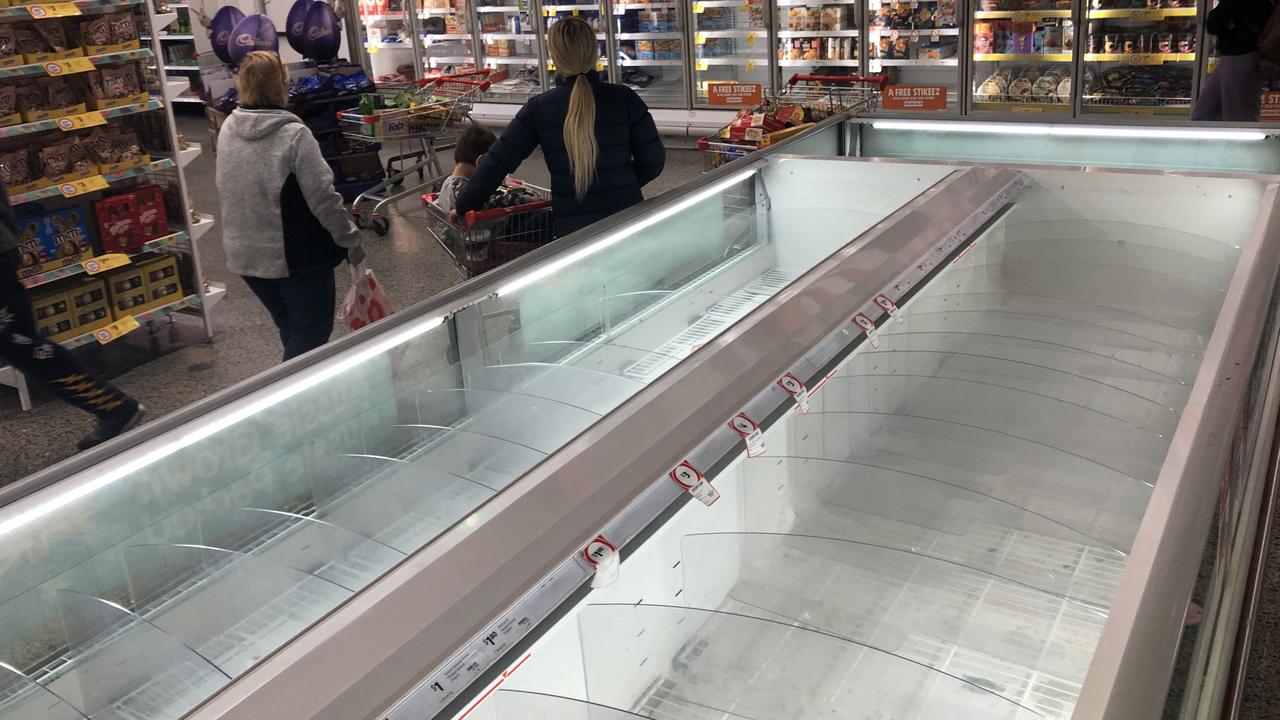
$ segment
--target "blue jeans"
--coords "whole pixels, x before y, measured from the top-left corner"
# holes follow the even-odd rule
[[[287,361],[325,344],[332,333],[335,320],[336,290],[333,268],[294,274],[284,279],[269,279],[244,277],[245,281],[266,308],[279,332],[283,347],[283,360]]]

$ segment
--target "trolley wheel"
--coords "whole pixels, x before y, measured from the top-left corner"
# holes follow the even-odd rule
[[[373,215],[370,220],[372,228],[378,236],[386,236],[389,231],[389,219],[378,215]]]
[[[355,225],[360,229],[365,229],[369,227],[369,218],[367,214],[360,210],[353,208],[351,212]]]

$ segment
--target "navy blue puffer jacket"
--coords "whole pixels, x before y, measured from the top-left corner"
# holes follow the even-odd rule
[[[563,137],[563,129],[569,106],[571,83],[562,82],[555,88],[532,98],[523,106],[484,158],[474,176],[457,196],[456,209],[459,215],[481,208],[507,175],[515,172],[521,163],[540,145],[550,173],[556,237],[561,237],[642,201],[641,188],[661,173],[665,163],[665,150],[651,115],[642,99],[630,87],[604,82],[595,72],[588,73],[596,101],[595,133],[599,148],[596,178],[583,200],[577,201],[569,159]]]

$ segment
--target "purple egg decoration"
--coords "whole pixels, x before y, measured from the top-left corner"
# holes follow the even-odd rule
[[[304,56],[320,62],[330,61],[338,55],[341,45],[341,28],[333,8],[321,0],[314,0],[306,12],[304,25],[305,31],[305,47]]]
[[[246,17],[235,26],[228,41],[228,50],[233,62],[239,64],[248,53],[255,51],[265,51],[278,52],[279,42],[278,34],[273,22],[267,16],[260,14],[255,14]]]
[[[295,0],[287,15],[285,33],[288,44],[296,51],[305,56],[309,50],[306,41],[306,19],[307,11],[314,0]]]
[[[227,5],[220,8],[215,14],[208,27],[209,35],[213,50],[218,57],[225,63],[231,64],[233,62],[228,45],[232,31],[245,17],[244,13],[234,6]]]

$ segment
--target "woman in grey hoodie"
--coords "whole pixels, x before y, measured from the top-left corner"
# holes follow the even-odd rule
[[[276,52],[250,52],[239,67],[237,85],[241,105],[225,121],[218,134],[216,178],[221,204],[221,228],[229,269],[242,276],[269,312],[281,335],[285,361],[325,344],[333,331],[336,297],[334,270],[344,259],[356,265],[365,259],[361,239],[334,187],[334,176],[313,136],[298,117],[287,110],[288,74]]]

